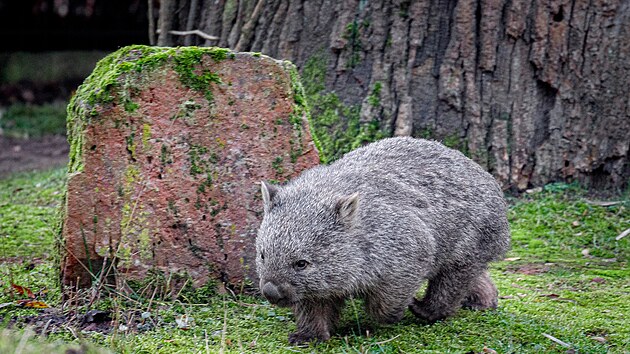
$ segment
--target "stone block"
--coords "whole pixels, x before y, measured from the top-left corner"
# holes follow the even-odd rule
[[[72,288],[89,286],[97,278],[114,278],[119,285],[131,281],[143,281],[154,273],[189,278],[197,287],[214,280],[239,289],[256,283],[254,242],[262,211],[258,182],[262,180],[283,181],[320,162],[308,128],[307,111],[294,65],[254,53],[235,53],[225,49],[188,47],[172,48],[133,46],[123,48],[100,61],[93,73],[78,90],[68,107],[68,138],[71,144],[67,193],[61,235],[61,283]]]

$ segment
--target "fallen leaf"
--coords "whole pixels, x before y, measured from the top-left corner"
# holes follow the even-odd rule
[[[591,280],[591,282],[593,282],[597,283],[602,284],[606,282],[606,280],[600,277],[596,277]]]
[[[588,258],[592,258],[592,256],[590,256],[590,250],[586,248],[581,251],[581,253],[583,256]]]
[[[508,257],[510,258],[505,258],[504,261],[516,261],[522,259],[519,257]]]
[[[14,304],[12,303],[14,302],[10,302],[8,303],[4,303],[0,304],[0,309],[6,307],[7,307]]]
[[[512,299],[515,297],[511,295],[507,295],[505,296],[499,296],[500,299]]]
[[[496,353],[498,352],[493,349],[486,347],[483,348],[483,353],[494,354],[498,354]]]
[[[576,227],[580,225],[580,222],[578,221],[573,221],[572,224],[575,228]]]
[[[19,295],[25,295],[29,298],[34,300],[35,296],[33,292],[28,288],[18,285],[12,283],[11,285]]]
[[[22,307],[33,308],[49,308],[49,306],[45,303],[41,301],[32,300],[28,299],[22,299],[24,300],[20,300],[16,301],[17,304]]]

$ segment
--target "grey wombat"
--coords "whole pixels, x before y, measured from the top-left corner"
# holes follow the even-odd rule
[[[492,176],[464,155],[437,142],[410,138],[392,138],[379,141],[349,153],[329,166],[318,166],[305,172],[285,185],[280,187],[262,183],[264,217],[256,240],[258,272],[261,292],[271,303],[293,308],[298,329],[288,337],[291,344],[328,339],[346,299],[353,297],[364,298],[367,313],[380,323],[393,323],[399,321],[408,307],[417,316],[428,321],[435,321],[451,315],[461,306],[479,309],[495,308],[497,304],[497,291],[487,272],[487,264],[502,257],[509,246],[509,228],[506,216],[506,204],[499,186]],[[424,279],[429,281],[423,300],[413,298]]]

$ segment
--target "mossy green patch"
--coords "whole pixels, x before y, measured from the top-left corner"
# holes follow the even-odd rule
[[[190,174],[193,176],[204,173],[208,169],[209,165],[205,156],[208,152],[208,148],[204,146],[192,144],[191,145],[188,152],[190,165]]]
[[[135,113],[140,107],[134,100],[140,90],[146,83],[147,73],[163,67],[172,68],[177,74],[182,85],[203,94],[208,101],[212,101],[212,85],[221,83],[220,77],[208,69],[201,69],[200,65],[206,56],[215,62],[223,61],[232,53],[227,49],[219,48],[184,47],[168,48],[137,45],[122,48],[106,57],[99,62],[93,72],[78,89],[76,93],[71,100],[67,110],[67,125],[69,141],[71,145],[69,169],[71,173],[82,168],[82,138],[86,126],[98,121],[99,114],[109,105],[115,103],[123,106],[126,112]]]
[[[349,58],[347,64],[348,68],[351,69],[355,67],[360,63],[361,59],[360,54],[363,48],[362,43],[360,39],[360,31],[364,23],[360,23],[356,20],[353,21],[347,24],[343,36],[348,42],[348,46],[349,47],[345,48],[350,50]]]
[[[297,162],[298,157],[302,155],[304,148],[302,144],[303,138],[303,133],[302,128],[305,118],[311,132],[311,136],[318,151],[321,151],[321,145],[315,134],[309,109],[305,95],[304,87],[302,85],[299,74],[296,67],[291,62],[285,61],[284,68],[288,71],[290,78],[294,101],[293,108],[288,120],[293,129],[292,135],[289,139],[290,145],[290,159],[291,163]],[[279,118],[275,123],[280,126],[286,122]],[[280,171],[275,167],[273,167],[276,172]]]
[[[199,50],[191,50],[188,48],[179,48],[181,49],[177,56],[173,57],[175,65],[174,69],[179,75],[180,80],[184,86],[188,87],[196,91],[203,93],[205,98],[210,102],[214,101],[212,91],[210,88],[212,83],[218,84],[222,84],[220,77],[215,73],[207,69],[200,70],[196,67],[201,61],[205,53]],[[221,61],[225,56],[215,56],[210,56],[216,60],[215,57],[219,58]]]
[[[376,107],[380,106],[380,97],[382,86],[381,82],[376,82],[373,88],[371,93],[368,97],[368,102],[372,107]]]
[[[150,146],[151,132],[151,125],[144,123],[143,125],[142,138],[142,142],[143,148],[146,152],[150,149],[151,145]]]
[[[345,105],[336,94],[325,92],[326,58],[323,54],[319,53],[310,58],[306,63],[303,70],[303,79],[305,96],[308,100],[310,111],[310,123],[313,139],[319,151],[320,159],[323,163],[329,163],[341,157],[346,153],[363,145],[386,137],[390,135],[389,131],[381,126],[378,117],[374,117],[370,122],[360,122],[360,105]],[[381,85],[376,83],[371,94],[375,102],[380,93]]]

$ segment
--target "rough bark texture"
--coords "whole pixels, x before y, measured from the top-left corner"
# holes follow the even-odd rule
[[[262,180],[283,181],[320,162],[308,130],[300,85],[293,65],[262,56],[230,52],[220,48],[160,48],[136,46],[124,48],[102,60],[93,73],[79,89],[69,106],[70,170],[62,230],[62,283],[69,286],[87,286],[114,275],[119,287],[130,283],[155,281],[157,276],[170,279],[190,277],[195,286],[201,286],[213,279],[239,290],[256,282],[254,238],[263,213],[258,182]]]
[[[273,57],[290,59],[300,67],[305,78],[305,86],[317,84],[310,81],[315,58],[323,59],[325,88],[310,93],[335,94],[350,111],[357,112],[360,126],[376,122],[378,129],[386,134],[432,137],[463,150],[495,175],[505,187],[518,190],[555,181],[579,181],[594,188],[625,187],[629,176],[630,98],[627,84],[630,69],[630,0],[470,0],[397,1],[329,0],[298,1],[278,0],[259,0],[199,0],[201,8],[193,26],[219,38],[216,42],[196,39],[198,45],[217,45],[261,52]],[[326,111],[318,100],[311,98],[315,126]],[[184,14],[172,14],[175,28],[182,29],[191,25],[177,22]],[[190,0],[178,0],[177,8],[186,13]],[[321,132],[331,133],[329,121]],[[174,44],[184,44],[183,39],[175,38]]]

